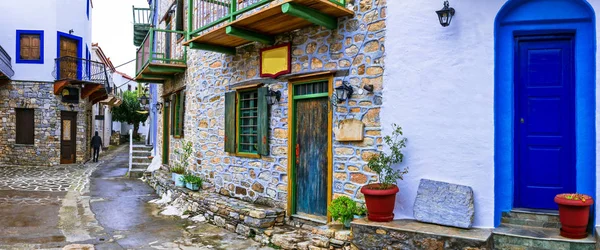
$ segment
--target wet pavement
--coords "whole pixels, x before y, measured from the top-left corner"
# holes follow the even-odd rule
[[[258,243],[226,230],[204,222],[195,222],[175,216],[161,216],[158,205],[148,202],[158,198],[153,189],[139,179],[130,179],[126,177],[128,160],[127,147],[120,147],[100,160],[100,164],[87,164],[83,166],[72,166],[40,169],[0,168],[0,229],[0,249],[30,249],[34,248],[61,249],[66,245],[77,244],[94,245],[95,249],[262,249]]]

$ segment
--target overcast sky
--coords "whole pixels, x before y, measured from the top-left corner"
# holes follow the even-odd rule
[[[98,43],[104,52],[111,60],[114,66],[117,66],[136,58],[136,48],[133,44],[133,27],[132,6],[141,7],[148,7],[147,0],[93,0],[92,27],[92,43]],[[135,77],[135,61],[116,69],[133,77]]]

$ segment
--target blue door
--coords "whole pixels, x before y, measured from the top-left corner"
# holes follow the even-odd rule
[[[553,199],[557,193],[576,192],[575,181],[576,172],[575,168],[574,93],[574,69],[573,40],[572,36],[550,36],[548,37],[520,37],[516,39],[517,48],[515,62],[515,144],[515,207],[539,209],[558,209]]]

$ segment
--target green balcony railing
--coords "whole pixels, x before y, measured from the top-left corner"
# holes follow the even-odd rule
[[[188,0],[188,13],[192,13],[192,15],[188,15],[188,36],[185,40],[190,40],[190,38],[196,36],[200,33],[206,30],[226,22],[232,22],[240,15],[265,5],[275,0]],[[323,0],[332,2],[342,6],[346,6],[346,0]]]
[[[187,54],[186,52],[187,48],[177,43],[178,38],[186,34],[184,31],[165,30],[161,29],[151,28],[143,41],[141,46],[137,49],[136,58],[136,75],[140,74],[144,69],[144,68],[150,64],[154,64],[163,66],[176,65],[186,65]]]

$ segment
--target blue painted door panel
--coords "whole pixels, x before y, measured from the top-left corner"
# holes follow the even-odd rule
[[[327,148],[328,144],[327,140],[328,122],[327,98],[315,98],[313,99],[302,99],[296,101],[296,160],[295,164],[296,174],[296,214],[307,216],[316,216],[321,219],[326,219],[327,211],[327,180],[328,168]]]
[[[575,168],[574,123],[575,119],[574,108],[574,78],[573,41],[571,36],[555,37],[517,38],[517,47],[515,81],[515,143],[515,207],[542,209],[558,209],[553,199],[556,194],[576,191],[575,180],[576,172]]]

